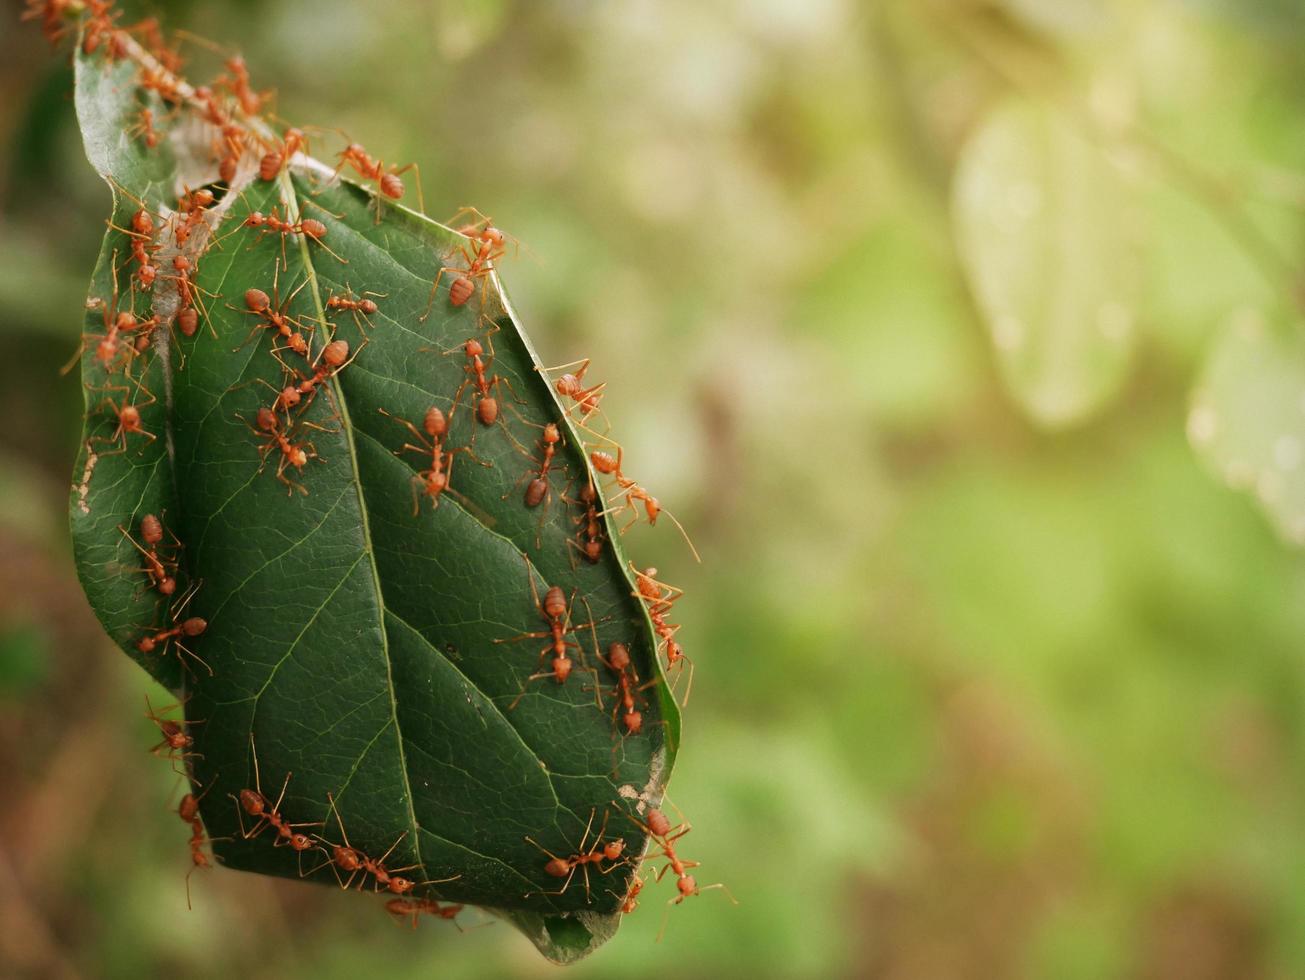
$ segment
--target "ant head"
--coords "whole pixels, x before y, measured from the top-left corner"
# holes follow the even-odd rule
[[[173,258],[172,263],[175,269],[181,272],[188,272],[191,268],[191,263],[188,257],[182,255],[178,255]]]
[[[113,359],[117,351],[117,343],[106,338],[97,343],[96,348],[96,356],[97,360],[106,365]]]
[[[447,486],[447,474],[443,472],[436,472],[432,471],[429,475],[426,485],[426,494],[433,498],[437,497]]]
[[[686,874],[677,879],[677,887],[682,897],[686,897],[697,894],[698,890],[695,878],[691,875]]]
[[[679,661],[683,656],[683,650],[682,646],[672,639],[668,639],[667,644],[666,651],[668,663],[674,663]]]
[[[626,728],[628,734],[635,735],[640,734],[642,727],[642,713],[636,710],[630,710],[623,715],[623,722]]]
[[[350,143],[343,152],[344,155],[351,157],[359,157],[367,155],[365,149],[360,143]]]
[[[481,233],[481,239],[489,242],[495,246],[502,246],[505,241],[505,236],[500,230],[492,226],[486,226]]]
[[[649,524],[655,524],[656,520],[660,513],[661,508],[658,499],[650,495],[645,497],[644,501],[645,509],[649,519]]]
[[[560,441],[560,433],[556,424],[551,422],[546,424],[543,433],[543,442],[550,445],[555,444]]]
[[[607,843],[603,848],[604,857],[609,861],[617,860],[621,855],[623,851],[624,841],[619,838]]]
[[[584,554],[587,560],[592,563],[596,563],[600,560],[602,552],[602,542],[596,539],[586,540],[584,547]]]
[[[194,88],[194,94],[195,98],[204,101],[211,99],[213,94],[211,88],[208,86],[202,85]]]
[[[278,402],[281,407],[287,409],[297,406],[301,400],[301,395],[297,388],[291,385],[284,388],[278,396]]]
[[[256,416],[256,427],[262,430],[270,432],[279,429],[279,423],[273,410],[265,406],[260,406]]]
[[[174,594],[176,589],[176,582],[174,578],[170,576],[164,576],[157,584],[157,588],[160,593],[165,596],[170,596]]]
[[[597,500],[597,490],[591,482],[582,487],[580,494],[580,501],[586,505],[593,505]]]
[[[415,886],[415,882],[409,879],[397,875],[391,877],[388,883],[388,887],[391,892],[400,895],[408,894]]]
[[[138,409],[133,405],[124,405],[119,413],[120,424],[126,429],[132,429],[138,427],[141,421],[141,417]]]
[[[291,448],[287,456],[289,463],[296,468],[299,469],[306,465],[308,458],[306,451],[301,447],[296,446]]]
[[[155,648],[155,639],[151,636],[147,636],[139,640],[137,644],[137,649],[143,653],[151,653]]]
[[[137,321],[135,317],[131,312],[124,311],[118,313],[116,319],[116,326],[118,330],[125,331],[129,331],[133,329],[137,326]]]
[[[142,207],[132,215],[131,224],[133,230],[140,234],[147,235],[152,233],[154,229],[153,222],[147,210]]]
[[[301,833],[293,833],[289,839],[289,843],[292,848],[297,851],[306,851],[314,846],[312,841],[308,836]]]
[[[153,265],[143,264],[138,269],[136,274],[143,287],[148,288],[154,283],[157,271]]]
[[[484,349],[480,342],[473,338],[466,341],[464,345],[464,351],[467,357],[475,357],[479,356],[483,353]]]
[[[243,223],[247,227],[258,227],[262,225],[266,222],[266,217],[262,212],[257,210],[252,212],[248,215]]]

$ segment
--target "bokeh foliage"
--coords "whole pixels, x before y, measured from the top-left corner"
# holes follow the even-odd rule
[[[1305,973],[1301,651],[1305,565],[1250,496],[1229,490],[1188,443],[1189,414],[1220,361],[1210,359],[1248,309],[1290,351],[1305,169],[1299,18],[1288,3],[1132,0],[1101,4],[1005,0],[614,5],[331,3],[177,5],[168,15],[215,37],[237,16],[256,82],[276,80],[285,117],[343,126],[395,160],[419,159],[433,214],[476,202],[532,248],[506,274],[547,361],[593,356],[632,469],[694,530],[707,563],[691,569],[670,534],[633,532],[630,547],[688,590],[681,637],[699,664],[672,796],[692,804],[694,854],[741,899],[737,910],[709,895],[674,910],[661,946],[656,892],[582,975],[820,975],[1234,976]],[[77,385],[50,380],[75,343],[83,278],[103,229],[86,221],[108,198],[80,161],[66,100],[69,76],[12,25],[6,32],[0,295],[3,506],[4,791],[15,804],[3,825],[10,901],[4,955],[104,972],[251,968],[293,975],[533,973],[532,950],[499,928],[407,934],[339,899],[220,873],[196,879],[197,911],[183,912],[184,833],[164,811],[172,780],[146,757],[138,678],[107,656],[83,621],[55,519],[76,437]],[[1088,413],[1052,433],[1031,422],[1009,390],[955,244],[954,178],[969,141],[1009,99],[1037,97],[1103,148],[1138,198],[1133,350],[1119,384]]]

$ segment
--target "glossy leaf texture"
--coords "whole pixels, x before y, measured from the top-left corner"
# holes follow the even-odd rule
[[[1247,308],[1231,317],[1215,342],[1193,394],[1187,425],[1189,440],[1206,462],[1230,487],[1252,495],[1284,540],[1296,545],[1305,545],[1305,347],[1299,317]]]
[[[447,274],[424,322],[431,285],[443,266],[467,267],[468,238],[388,200],[378,214],[372,191],[303,156],[274,181],[257,180],[258,154],[247,155],[227,192],[208,150],[219,134],[188,105],[175,112],[138,88],[136,64],[78,55],[76,100],[88,158],[113,188],[113,214],[91,287],[87,334],[106,334],[105,304],[144,320],[160,317],[147,351],[104,364],[100,336],[90,336],[82,358],[88,416],[70,507],[76,563],[91,603],[114,642],[181,698],[192,727],[194,788],[219,862],[230,868],[336,884],[328,844],[348,843],[419,884],[410,895],[485,907],[513,921],[550,959],[582,957],[611,935],[646,836],[632,819],[662,797],[679,737],[679,714],[659,662],[652,627],[609,519],[600,519],[605,543],[595,564],[579,555],[580,491],[592,477],[580,430],[566,417],[493,274],[461,308],[451,305]],[[151,242],[160,274],[151,291],[132,283],[131,217],[144,203],[160,229],[186,188],[210,187],[218,198],[181,250],[195,263],[194,289],[207,314],[192,337],[178,328],[177,245],[160,230]],[[586,831],[623,839],[628,862],[592,866],[561,893],[541,848],[566,857],[578,851]],[[169,601],[150,585],[134,538],[144,514],[160,515],[169,535],[161,554],[175,555],[177,589]],[[257,789],[317,843],[310,851],[274,845],[275,829],[244,837],[256,824],[236,803],[242,789]],[[433,405],[448,418],[449,484],[433,506],[417,473],[430,469],[433,456],[402,448],[424,441],[423,418]],[[625,735],[614,695],[616,676],[596,655],[618,641],[631,650],[643,731]],[[555,585],[571,604],[564,639],[575,668],[565,683],[533,675],[549,671],[549,623],[537,601]],[[302,357],[247,307],[248,289],[262,290],[294,318],[311,350]],[[481,425],[466,341],[481,341],[500,409],[497,423]],[[319,241],[242,226],[250,214],[276,212],[288,223],[313,218],[327,229]],[[542,465],[545,425],[561,429],[542,504],[526,506],[527,481]],[[196,616],[207,621],[202,633],[180,636],[194,659],[169,644],[143,654],[140,639]],[[257,417],[288,383],[302,389],[301,403],[262,430]],[[143,105],[152,106],[162,140],[151,150],[128,132]],[[137,406],[142,430],[115,442],[119,421],[110,402]],[[372,315],[328,308],[329,297],[368,295],[378,306]],[[309,456],[277,479],[281,436]],[[349,344],[349,361],[333,373],[322,351],[330,340]]]
[[[1104,152],[1051,106],[1014,96],[991,112],[963,149],[953,189],[954,227],[959,255],[988,330],[1005,387],[1033,421],[1050,429],[1080,422],[1105,405],[1121,385],[1132,362],[1140,278],[1126,185]]]

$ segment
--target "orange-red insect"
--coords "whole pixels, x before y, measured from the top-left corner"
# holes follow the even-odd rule
[[[52,46],[56,46],[61,40],[71,32],[78,16],[85,7],[80,0],[27,0],[26,8],[20,16],[20,21],[40,19],[43,34]]]
[[[667,622],[666,617],[672,606],[683,594],[683,589],[656,580],[657,568],[650,567],[640,571],[631,561],[630,568],[635,575],[636,590],[633,594],[647,604],[649,615],[667,657],[667,670],[678,667],[682,670],[688,664],[688,676],[685,694],[685,704],[691,692],[693,675],[693,664],[674,637],[680,626]]]
[[[263,181],[275,180],[293,156],[300,151],[308,152],[308,141],[302,129],[291,127],[285,131],[282,143],[265,154],[260,160],[259,179]]]
[[[365,332],[370,323],[368,317],[378,312],[379,308],[375,300],[368,297],[384,298],[388,295],[366,290],[356,297],[351,288],[346,287],[345,293],[339,294],[333,293],[326,298],[325,308],[334,311],[350,311],[360,331]]]
[[[598,409],[607,382],[601,382],[588,388],[583,387],[583,380],[591,360],[586,358],[580,361],[554,368],[541,369],[550,372],[578,364],[577,370],[563,374],[553,382],[557,393],[563,397],[571,399],[579,409],[582,419],[586,418]]]
[[[88,15],[83,25],[83,54],[90,56],[106,42],[106,58],[111,61],[122,58],[126,51],[124,39],[116,29],[116,22],[121,13],[113,10],[114,0],[83,0]]]
[[[155,404],[156,398],[139,382],[133,387],[118,385],[107,385],[99,387],[90,387],[90,390],[124,392],[121,403],[115,403],[110,396],[102,401],[96,411],[108,409],[116,419],[117,425],[111,436],[92,436],[87,444],[110,443],[119,446],[117,450],[100,454],[101,457],[126,453],[128,446],[128,436],[139,435],[151,442],[157,437],[144,428],[140,409]],[[134,391],[137,396],[137,401],[128,401],[128,396]],[[148,397],[144,401],[139,398],[141,391]]]
[[[531,508],[537,507],[551,497],[550,469],[561,437],[559,429],[555,423],[549,422],[543,426],[541,436],[537,443],[541,454],[537,460],[532,456],[532,461],[537,467],[527,472],[523,479],[529,478],[524,495],[525,506]],[[504,500],[512,492],[504,495]]]
[[[273,409],[263,406],[258,409],[255,425],[238,415],[261,441],[259,473],[265,468],[271,452],[275,449],[281,453],[276,470],[276,478],[287,486],[287,494],[291,496],[296,489],[307,496],[307,488],[291,479],[286,473],[288,467],[300,472],[310,459],[319,458],[315,448],[311,442],[294,442],[282,429],[280,420]],[[300,425],[313,425],[305,422]]]
[[[126,132],[129,138],[140,138],[148,149],[153,149],[157,147],[160,138],[154,124],[154,113],[149,107],[142,107],[139,112],[137,122]]]
[[[395,898],[386,901],[385,909],[401,926],[405,920],[410,920],[411,926],[415,931],[420,915],[426,915],[451,921],[461,930],[460,926],[455,919],[465,906],[458,904],[450,904],[442,905],[434,899]]]
[[[507,377],[487,374],[495,356],[491,337],[492,331],[486,336],[484,346],[477,338],[472,338],[445,354],[453,354],[460,350],[466,357],[465,371],[467,375],[455,393],[451,415],[455,412],[467,387],[472,386],[476,417],[484,427],[492,425],[499,418],[499,402],[496,396],[500,386],[506,386],[515,399],[515,391]],[[488,359],[482,357],[488,345]]]
[[[542,846],[530,836],[523,838],[549,857],[543,868],[544,872],[552,877],[565,879],[557,891],[539,894],[560,895],[566,891],[578,870],[582,872],[587,898],[590,894],[589,865],[593,865],[598,873],[606,874],[627,862],[623,859],[624,840],[618,837],[606,842],[602,839],[606,829],[608,815],[605,811],[602,825],[591,846],[586,849],[586,842],[592,829],[594,815],[592,811],[576,852],[566,857],[557,855]],[[607,867],[603,867],[603,862],[607,862]]]
[[[346,891],[360,874],[359,891],[365,885],[367,874],[373,875],[373,891],[385,890],[396,895],[408,895],[414,888],[457,880],[461,876],[418,882],[403,876],[401,872],[409,871],[422,866],[415,864],[395,869],[386,868],[385,863],[389,856],[407,836],[407,831],[403,832],[379,859],[373,859],[350,843],[333,796],[328,793],[328,801],[331,812],[335,815],[343,844],[337,844],[319,836],[318,840],[329,848],[330,860],[304,874],[310,875],[324,866],[331,866],[339,884]],[[347,877],[342,877],[340,871],[347,872]]]
[[[256,92],[251,85],[248,70],[243,58],[238,54],[226,59],[225,70],[231,74],[219,76],[215,84],[226,89],[236,100],[246,115],[254,116],[260,113],[264,104],[273,94],[271,90]]]
[[[573,519],[573,524],[577,525],[576,537],[568,540],[569,546],[575,549],[591,564],[595,564],[600,560],[605,537],[599,509],[597,490],[591,479],[580,489],[579,499],[564,498],[567,502],[577,504],[584,512]]]
[[[311,402],[321,384],[337,374],[356,358],[368,341],[364,340],[351,357],[348,342],[337,338],[328,343],[319,353],[312,365],[313,371],[311,375],[305,375],[282,362],[292,378],[299,378],[294,386],[301,396],[307,396],[306,408]]]
[[[306,277],[283,302],[279,296],[279,270],[274,274],[273,293],[271,299],[263,290],[256,288],[247,289],[244,296],[246,310],[242,311],[257,316],[259,320],[243,343],[234,350],[239,350],[255,338],[261,329],[273,330],[281,339],[284,346],[273,350],[287,348],[306,358],[309,354],[309,343],[302,333],[305,329],[312,331],[312,326],[306,326],[299,320],[288,313],[288,309],[300,290],[310,281]],[[235,310],[233,306],[227,304],[228,308]]]
[[[552,660],[549,669],[540,671],[527,677],[517,697],[509,706],[509,710],[515,707],[525,695],[528,684],[532,681],[550,677],[560,684],[566,681],[574,669],[574,664],[568,653],[573,648],[581,658],[581,669],[597,676],[596,671],[584,663],[583,650],[579,643],[565,638],[581,629],[591,627],[591,623],[575,624],[571,623],[571,607],[574,597],[569,602],[560,586],[552,586],[547,590],[541,604],[535,585],[534,576],[527,566],[528,578],[534,605],[547,625],[545,630],[525,632],[509,638],[495,639],[494,643],[511,643],[526,639],[544,639],[548,641],[539,653],[539,668],[543,667],[551,652]]]
[[[164,536],[164,526],[155,514],[147,514],[142,517],[140,524],[140,532],[143,543],[137,542],[125,527],[118,525],[118,529],[130,544],[140,552],[146,564],[141,570],[145,573],[151,585],[162,595],[169,596],[175,592],[176,582],[174,577],[178,564],[175,553],[171,556],[163,556],[158,552]],[[173,536],[174,548],[180,547],[180,542]]]
[[[126,29],[129,33],[139,36],[142,45],[167,72],[174,74],[179,73],[185,64],[177,46],[171,46],[167,44],[158,19],[154,17],[148,17]]]
[[[640,686],[638,675],[625,644],[614,642],[609,645],[607,655],[597,654],[598,658],[616,677],[616,686],[611,690],[615,705],[612,713],[614,723],[618,712],[627,735],[637,735],[642,731],[643,719],[637,696],[643,691],[656,685],[656,678]]]
[[[674,844],[691,830],[691,826],[686,822],[673,829],[659,810],[649,810],[647,822],[641,822],[634,817],[630,818],[635,824],[645,830],[654,840],[667,862],[652,878],[659,883],[669,870],[676,876],[677,895],[667,901],[667,913],[670,906],[682,903],[687,897],[695,896],[710,890],[722,890],[733,904],[739,904],[727,887],[722,882],[700,887],[693,876],[688,873],[689,869],[699,867],[701,862],[685,860],[679,857]],[[659,941],[665,929],[665,917],[658,937]],[[654,814],[657,821],[654,825]]]
[[[421,199],[420,174],[416,164],[410,163],[402,167],[391,167],[387,170],[383,162],[370,156],[361,144],[351,143],[339,154],[337,167],[332,176],[333,180],[347,166],[353,167],[363,178],[376,181],[379,193],[375,196],[376,206],[376,222],[380,222],[383,197],[397,200],[403,197],[405,190],[403,182],[399,175],[413,169],[418,178],[419,200],[419,210],[424,211],[424,203]]]
[[[407,428],[418,442],[405,444],[393,453],[400,456],[403,452],[415,452],[430,459],[430,466],[418,472],[412,479],[414,517],[419,511],[419,494],[430,499],[433,507],[438,507],[440,495],[447,490],[451,492],[449,484],[455,453],[464,452],[476,458],[468,446],[450,450],[444,449],[444,442],[448,432],[448,421],[444,413],[436,406],[431,406],[424,415],[423,422],[424,433],[407,420],[393,415],[382,408],[377,411]],[[484,465],[490,465],[478,459]]]
[[[144,65],[141,67],[138,83],[143,90],[156,92],[165,102],[180,106],[185,100],[178,78],[168,70]]]
[[[593,451],[590,456],[594,467],[600,474],[613,476],[620,489],[617,499],[623,501],[613,512],[619,513],[627,509],[631,512],[631,520],[620,530],[623,535],[639,518],[638,504],[642,504],[650,525],[655,525],[658,516],[664,512],[679,529],[695,559],[700,562],[701,558],[684,528],[674,515],[662,507],[657,499],[635,481],[625,476],[622,471],[623,447],[616,445],[617,453],[615,457],[604,451]]]
[[[179,661],[185,666],[184,654],[199,662],[212,675],[212,668],[182,642],[182,638],[192,639],[204,633],[207,628],[207,621],[201,617],[195,616],[181,619],[182,614],[199,588],[198,581],[188,589],[173,606],[171,613],[171,620],[174,625],[166,629],[156,631],[141,638],[136,645],[140,652],[148,654],[158,649],[161,655],[166,654],[169,645],[175,645]]]
[[[258,760],[251,731],[250,744],[255,776],[255,789],[243,788],[236,799],[237,805],[237,814],[242,836],[246,840],[255,839],[270,825],[276,831],[274,846],[288,846],[301,853],[316,846],[308,835],[296,831],[298,827],[320,826],[322,822],[309,822],[289,823],[279,811],[292,774],[288,771],[277,799],[273,804],[262,792]],[[246,829],[243,821],[245,813],[255,820],[251,828]]]
[[[260,229],[259,233],[250,247],[254,247],[264,237],[270,234],[279,235],[281,239],[282,257],[282,266],[288,268],[285,249],[286,239],[301,235],[320,246],[323,250],[342,263],[348,262],[336,253],[323,241],[328,229],[321,221],[311,218],[304,218],[297,222],[292,222],[282,219],[278,212],[278,208],[274,207],[270,213],[266,215],[259,211],[250,212],[239,227]]]
[[[162,736],[161,741],[150,749],[151,753],[156,756],[164,755],[175,765],[179,761],[188,766],[184,760],[192,758],[202,758],[200,754],[189,751],[194,744],[194,740],[187,730],[187,726],[203,724],[199,721],[179,722],[161,715],[179,705],[172,705],[155,712],[147,695],[145,699],[147,706],[146,718],[158,727]]]
[[[179,223],[174,224],[174,239],[179,247],[184,246],[195,229],[205,222],[207,211],[215,203],[215,195],[207,188],[200,188],[192,191],[188,190],[179,196],[177,210],[182,217]]]
[[[438,289],[445,275],[450,273],[449,299],[452,306],[457,307],[465,305],[475,292],[476,281],[481,280],[483,292],[493,268],[493,263],[506,254],[505,241],[506,236],[496,228],[487,225],[472,236],[475,247],[473,252],[464,245],[455,250],[467,262],[466,267],[444,266],[438,271],[433,283],[426,309],[419,319],[423,321],[428,318]]]
[[[193,98],[201,110],[201,118],[205,121],[220,129],[224,128],[231,123],[231,118],[217,96],[209,86],[196,86],[193,91]]]

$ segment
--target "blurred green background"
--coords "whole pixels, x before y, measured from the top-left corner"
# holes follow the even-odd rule
[[[665,884],[574,977],[1305,977],[1305,561],[1280,537],[1282,480],[1297,460],[1278,436],[1278,476],[1247,481],[1230,436],[1207,465],[1187,439],[1206,444],[1214,415],[1187,414],[1231,313],[1251,308],[1289,319],[1305,195],[1305,9],[1290,0],[749,0],[372,1],[156,3],[165,22],[240,48],[286,120],[341,128],[388,161],[420,161],[428,211],[438,217],[474,202],[529,246],[504,276],[534,342],[552,364],[588,355],[631,471],[688,525],[706,561],[695,567],[671,527],[631,531],[633,553],[687,591],[681,637],[698,666],[672,796],[695,824],[684,851],[703,862],[700,882],[727,881],[739,907],[713,891],[673,909],[660,944]],[[169,810],[183,790],[152,745],[142,693],[162,694],[102,636],[73,578],[64,513],[79,423],[78,378],[57,373],[73,351],[110,196],[81,155],[65,52],[51,55],[11,0],[0,11],[0,846],[0,974],[21,976],[540,977],[557,971],[505,924],[394,928],[376,900],[220,870],[191,877],[194,911],[185,908],[186,830]],[[1099,287],[1092,255],[1122,255],[1135,284],[1113,302],[1104,363],[1060,360],[1052,381],[1087,386],[1071,417],[1039,416],[982,293],[988,238],[967,255],[953,191],[973,135],[1010,99],[1033,99],[1111,158],[1127,187],[1127,237],[1065,259],[1084,293]],[[1062,228],[1065,243],[1091,242],[1105,197]],[[1253,377],[1222,377],[1225,400],[1263,394]],[[1058,276],[1029,266],[1027,282],[1061,296]],[[217,72],[213,55],[192,47],[195,78]],[[1281,405],[1244,412],[1254,425]]]

